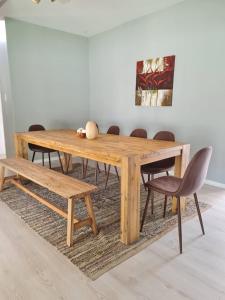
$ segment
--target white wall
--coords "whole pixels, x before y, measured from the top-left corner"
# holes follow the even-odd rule
[[[96,36],[90,39],[90,118],[96,120],[103,129],[114,123],[120,125],[123,133],[128,135],[134,127],[143,127],[147,129],[151,138],[159,130],[171,130],[175,132],[177,139],[191,144],[192,153],[198,149],[207,145],[212,145],[214,149],[212,161],[208,175],[209,179],[225,183],[225,145],[223,141],[225,137],[225,61],[224,57],[225,49],[225,0],[189,0],[160,12],[156,13],[126,24],[108,32]],[[155,108],[135,107],[136,61],[171,54],[176,55],[176,60],[173,103],[172,107]]]
[[[30,124],[38,123],[42,124],[47,128],[74,128],[79,127],[85,123],[88,118],[89,110],[88,106],[89,96],[89,84],[88,39],[86,38],[42,27],[11,19],[6,19],[6,24],[10,70],[12,86],[12,92],[15,109],[15,127],[16,131],[22,131],[27,130]]]
[[[14,146],[13,145],[13,134],[15,130],[14,123],[14,106],[12,101],[11,92],[10,78],[9,71],[9,65],[8,60],[7,45],[5,27],[5,21],[0,19],[0,157],[4,157],[7,153],[8,155],[12,155]],[[4,127],[3,125],[4,122]]]
[[[121,126],[122,133],[127,134],[135,127],[143,127],[148,129],[150,138],[154,135],[156,131],[166,129],[174,131],[178,140],[190,143],[192,148],[192,153],[198,149],[209,144],[213,145],[214,151],[208,179],[225,183],[225,147],[223,141],[225,134],[225,123],[224,119],[225,103],[225,62],[224,58],[225,48],[225,0],[189,0],[170,8],[126,24],[115,29],[96,36],[89,40],[85,38],[13,20],[7,20],[7,31],[10,67],[12,79],[13,103],[10,97],[10,90],[8,85],[9,94],[7,104],[3,108],[8,140],[12,141],[12,133],[16,130],[26,130],[30,123],[42,123],[48,128],[70,127],[74,128],[84,125],[87,119],[93,119],[97,121],[102,129],[106,130],[109,125],[115,123]],[[176,54],[173,106],[160,108],[135,107],[135,93],[136,61],[148,58],[161,56]],[[13,112],[15,106],[15,127]],[[7,148],[14,149],[12,145]]]
[[[2,105],[2,94],[0,91],[0,158],[5,157],[6,153],[5,139],[3,118]]]

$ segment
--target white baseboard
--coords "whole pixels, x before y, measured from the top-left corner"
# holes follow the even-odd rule
[[[225,184],[223,183],[218,182],[210,180],[206,180],[205,183],[206,184],[208,185],[217,187],[225,189]]]

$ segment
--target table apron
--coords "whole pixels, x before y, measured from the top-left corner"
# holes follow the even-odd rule
[[[159,161],[165,159],[174,157],[179,156],[182,154],[182,149],[177,149],[179,150],[172,150],[164,153],[156,154],[158,153],[151,154],[153,153],[147,154],[137,158],[136,161],[139,165],[143,165],[154,162]]]
[[[114,166],[121,167],[121,159],[119,158],[110,157],[108,153],[107,156],[100,153],[96,153],[82,152],[79,150],[69,148],[65,148],[65,146],[56,145],[53,141],[51,144],[50,144],[46,142],[37,141],[24,138],[23,137],[18,135],[17,138],[18,139],[24,143],[29,144],[27,143],[33,144],[47,148],[62,152],[71,155],[87,159],[94,160],[104,163],[113,165]],[[85,147],[84,150],[85,152]]]
[[[87,159],[94,160],[104,163],[113,165],[121,168],[122,166],[122,161],[123,157],[111,157],[108,153],[107,155],[99,153],[82,152],[82,150],[79,150],[68,148],[62,145],[58,145],[53,142],[51,144],[47,142],[38,141],[38,142],[33,139],[29,139],[22,137],[24,136],[17,135],[18,139],[25,143],[31,143],[40,146],[58,151],[75,156]],[[136,156],[136,162],[139,166],[153,162],[154,162],[173,157],[180,156],[182,153],[182,149],[174,149],[176,150],[167,151],[163,153],[151,152],[149,154],[145,154],[138,156]],[[123,156],[126,157],[126,155]]]

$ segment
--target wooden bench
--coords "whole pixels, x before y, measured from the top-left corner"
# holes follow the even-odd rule
[[[8,180],[17,187],[54,211],[63,217],[67,219],[67,245],[71,247],[74,228],[76,229],[88,225],[90,225],[94,234],[97,235],[97,228],[90,193],[96,190],[96,186],[88,184],[60,173],[35,164],[25,159],[19,158],[0,159],[0,191],[2,191],[4,183],[7,178],[4,177],[5,173],[5,169],[12,171],[18,175],[16,175],[8,178]],[[33,192],[23,185],[20,179],[21,176],[59,195],[67,200],[68,204],[68,211],[66,212],[52,203]],[[79,198],[83,198],[85,203],[88,215],[88,219],[80,220],[74,218],[74,209],[75,201]]]

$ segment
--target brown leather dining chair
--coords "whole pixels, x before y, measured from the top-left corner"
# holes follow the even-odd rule
[[[50,170],[51,168],[51,153],[57,152],[59,160],[62,173],[64,173],[64,172],[60,155],[59,151],[52,149],[47,148],[33,144],[30,144],[29,142],[28,146],[31,151],[33,151],[32,162],[34,161],[35,155],[37,153],[41,153],[42,155],[42,164],[44,167],[44,158],[45,154],[48,154],[49,164]],[[28,131],[40,131],[45,130],[44,126],[39,124],[34,124],[29,127]]]
[[[167,175],[169,175],[169,171],[174,167],[175,163],[175,158],[169,158],[163,160],[151,163],[141,166],[141,172],[143,184],[146,190],[145,182],[144,178],[144,174],[147,174],[148,176],[148,182],[150,179],[154,179],[154,175],[161,173],[166,172]],[[168,131],[160,131],[152,138],[155,140],[171,141],[175,141],[175,136],[172,132]]]
[[[141,224],[141,231],[142,231],[145,219],[147,212],[149,201],[152,192],[155,191],[161,193],[165,195],[164,210],[164,217],[166,212],[167,200],[168,196],[175,197],[177,198],[177,205],[178,225],[179,241],[180,253],[182,253],[182,232],[181,215],[181,211],[180,198],[184,196],[185,197],[193,194],[198,215],[203,235],[205,234],[203,223],[199,206],[198,200],[197,193],[203,185],[207,174],[209,164],[212,153],[212,147],[208,147],[200,150],[195,154],[188,166],[182,179],[174,176],[165,176],[157,178],[147,182],[146,185],[148,188],[148,194],[144,211]]]
[[[141,128],[136,128],[138,129],[135,129],[131,132],[130,137],[147,138],[147,132],[146,130]]]
[[[136,128],[138,129],[135,129],[131,132],[130,137],[146,138],[147,138],[147,132],[146,130],[141,128]],[[105,188],[107,187],[108,177],[108,173],[107,176]],[[118,172],[116,167],[115,169],[119,180],[119,177]]]
[[[107,131],[107,134],[118,135],[120,134],[120,128],[118,126],[114,125],[112,125],[112,127],[111,125]],[[108,169],[107,171],[107,167],[105,163],[104,165],[106,176],[105,190],[107,187],[108,182],[111,166],[112,165],[108,165]],[[120,180],[117,167],[115,165],[114,167],[118,180]]]

